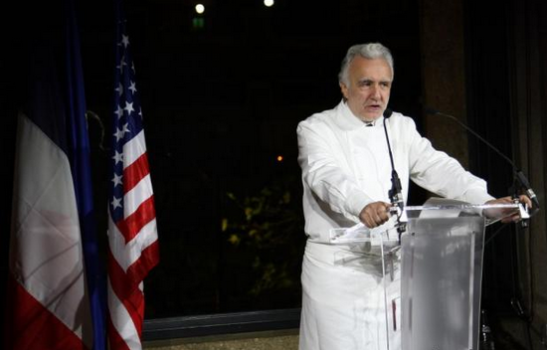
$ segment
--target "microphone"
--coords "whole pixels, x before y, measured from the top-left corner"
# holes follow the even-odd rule
[[[389,136],[387,131],[386,122],[391,116],[393,112],[391,109],[387,108],[384,112],[384,122],[383,124],[386,138],[392,171],[391,178],[392,186],[388,193],[391,203],[394,207],[398,208],[400,213],[402,213],[404,209],[404,202],[402,194],[402,188],[400,180],[398,174],[395,169],[393,156],[390,144]],[[398,220],[398,225],[397,229],[400,234],[406,230],[405,225],[400,223],[400,215],[398,215],[397,222]]]
[[[425,107],[424,111],[428,114],[433,115],[437,115],[445,117],[450,119],[454,121],[489,147],[493,150],[510,164],[513,170],[515,181],[519,183],[521,187],[525,190],[526,195],[530,198],[534,205],[533,211],[530,216],[537,212],[540,208],[539,201],[535,193],[531,187],[530,183],[523,171],[516,167],[513,161],[504,154],[498,149],[477,133],[465,124],[455,117],[451,115],[443,113],[432,108]]]

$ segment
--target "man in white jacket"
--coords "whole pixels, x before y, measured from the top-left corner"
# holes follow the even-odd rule
[[[334,109],[312,115],[298,125],[299,163],[301,167],[304,191],[303,200],[307,241],[302,270],[303,295],[300,334],[300,350],[382,350],[386,350],[386,327],[381,306],[383,294],[381,270],[366,261],[364,245],[329,245],[329,231],[334,228],[350,227],[360,222],[372,229],[388,221],[391,204],[388,192],[391,187],[391,165],[383,123],[386,122],[396,170],[401,180],[403,199],[407,197],[409,180],[428,190],[441,196],[476,204],[489,203],[511,203],[511,197],[496,199],[487,193],[486,182],[466,171],[456,160],[433,148],[430,142],[419,134],[412,119],[395,112],[386,120],[384,114],[388,104],[394,75],[393,60],[389,50],[378,42],[351,46],[342,63],[338,81],[344,98]],[[400,339],[391,339],[390,350],[400,349]]]

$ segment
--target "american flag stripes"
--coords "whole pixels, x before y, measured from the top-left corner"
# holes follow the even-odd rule
[[[148,273],[159,261],[159,254],[153,191],[150,178],[141,110],[135,78],[135,71],[130,50],[130,46],[120,2],[118,1],[117,11],[116,58],[113,121],[111,144],[110,188],[108,208],[109,218],[108,308],[109,318],[108,333],[111,350],[126,349],[142,349],[141,339],[144,310],[143,280]]]

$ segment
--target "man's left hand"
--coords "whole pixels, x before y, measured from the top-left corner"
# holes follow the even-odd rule
[[[487,210],[485,214],[489,216],[501,217],[501,222],[504,223],[517,222],[521,220],[520,214],[518,210],[510,209],[502,208],[493,212]],[[510,204],[514,203],[512,197],[508,196],[488,201],[484,204]],[[532,208],[532,202],[528,196],[524,195],[519,195],[519,202],[526,206],[527,210]]]

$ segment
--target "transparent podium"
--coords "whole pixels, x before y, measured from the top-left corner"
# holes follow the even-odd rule
[[[350,228],[333,229],[330,233],[331,244],[354,244],[359,243],[372,246],[382,261],[384,295],[382,307],[385,315],[385,344],[385,350],[478,350],[483,252],[485,226],[506,216],[520,213],[522,218],[527,218],[527,213],[520,204],[474,205],[434,199],[422,206],[406,207],[398,220],[406,229],[398,231],[394,219],[376,229],[369,229],[360,224]]]

